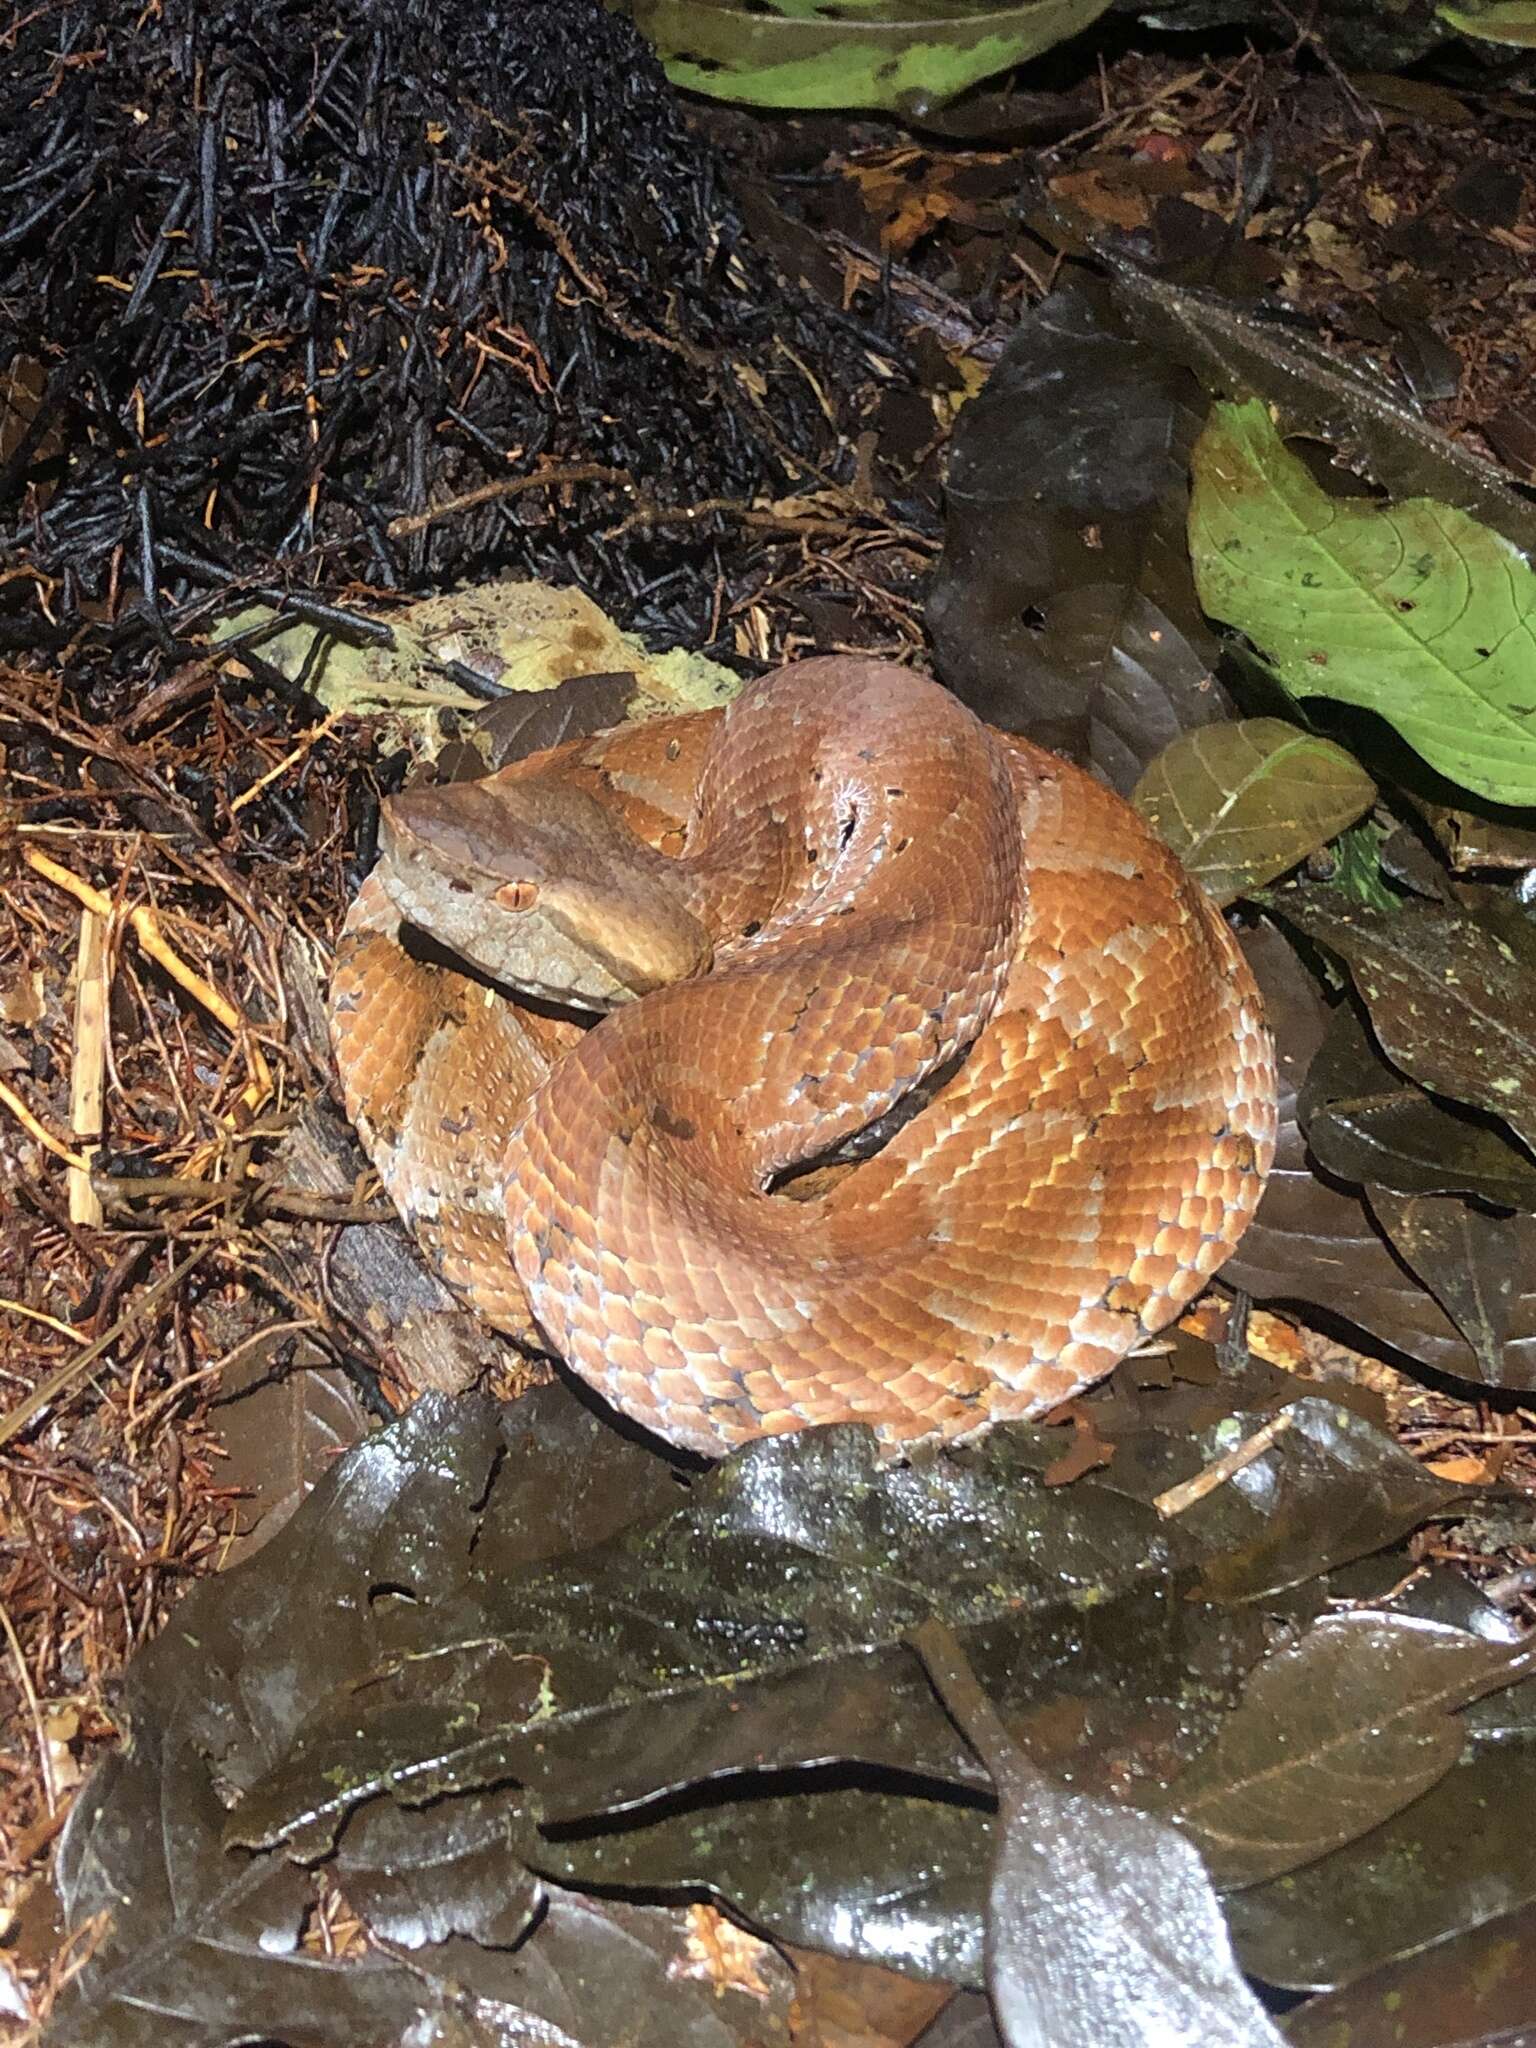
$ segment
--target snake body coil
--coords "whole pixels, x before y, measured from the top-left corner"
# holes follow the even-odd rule
[[[1274,1061],[1251,977],[1219,912],[1130,808],[1067,762],[986,728],[938,686],[890,663],[836,658],[803,662],[754,684],[725,712],[658,721],[559,749],[479,783],[391,800],[387,855],[348,916],[332,993],[332,1030],[348,1104],[388,1189],[445,1276],[504,1330],[537,1331],[615,1406],[675,1443],[712,1456],[753,1438],[822,1422],[866,1420],[890,1443],[967,1434],[996,1419],[1041,1413],[1091,1382],[1190,1301],[1234,1247],[1256,1205],[1274,1148]],[[401,942],[412,923],[536,995],[610,1008],[589,1031],[520,1008]],[[804,1171],[917,1100],[923,1104],[862,1164]]]

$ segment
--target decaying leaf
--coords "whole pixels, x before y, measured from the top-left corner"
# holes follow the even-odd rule
[[[1485,918],[1460,905],[1411,902],[1389,912],[1343,902],[1326,890],[1289,890],[1277,906],[1301,931],[1342,957],[1369,1012],[1374,1035],[1389,1059],[1422,1086],[1501,1118],[1530,1146],[1536,1147],[1536,925],[1518,913]]]
[[[1124,794],[1155,755],[1181,734],[1230,715],[1230,702],[1213,677],[1218,648],[1196,600],[1185,535],[1188,458],[1203,414],[1195,380],[1157,350],[1127,336],[1098,291],[1075,284],[1056,291],[1020,320],[986,387],[959,415],[949,458],[945,549],[927,611],[941,675],[980,716],[1092,764]]]
[[[1340,1320],[1413,1360],[1469,1380],[1478,1377],[1477,1359],[1449,1317],[1387,1244],[1356,1190],[1315,1170],[1296,1116],[1296,1093],[1324,1037],[1331,1013],[1319,987],[1278,932],[1268,925],[1248,935],[1245,948],[1258,979],[1278,1047],[1280,1074],[1279,1137],[1276,1161],[1258,1213],[1222,1276],[1260,1301],[1298,1304],[1311,1319]],[[1511,1309],[1501,1385],[1525,1389],[1536,1386],[1536,1285],[1527,1279]]]
[[[984,1980],[985,1877],[995,1838],[993,1817],[978,1804],[955,1804],[872,1789],[820,1789],[811,1777],[788,1793],[692,1804],[661,1820],[543,1844],[538,1867],[568,1884],[616,1888],[663,1899],[709,1894],[779,1940],[866,1962],[881,1962],[921,1978],[979,1987]]]
[[[1505,1382],[1504,1354],[1518,1289],[1536,1261],[1536,1219],[1528,1215],[1496,1216],[1455,1196],[1406,1195],[1379,1188],[1366,1190],[1371,1212],[1394,1247],[1445,1310],[1473,1350],[1481,1378],[1494,1385]]]
[[[1150,764],[1136,785],[1131,800],[1219,904],[1224,904],[1286,873],[1357,820],[1375,799],[1375,786],[1363,769],[1341,748],[1279,719],[1255,718],[1202,726],[1175,741]]]
[[[881,1469],[869,1433],[849,1426],[754,1444],[706,1476],[674,1514],[534,1574],[472,1574],[455,1599],[457,1636],[437,1634],[433,1659],[409,1662],[313,1715],[285,1760],[231,1815],[230,1839],[255,1847],[283,1841],[305,1859],[327,1852],[348,1812],[383,1791],[410,1805],[513,1778],[536,1796],[545,1819],[621,1810],[727,1772],[803,1766],[837,1758],[974,1783],[977,1769],[914,1672],[905,1643],[909,1628],[931,1611],[973,1627],[999,1624],[998,1657],[1026,1683],[1030,1661],[1051,1669],[1047,1644],[1066,1634],[1095,1639],[1139,1592],[1184,1570],[1182,1546],[1143,1505],[1090,1485],[1050,1489],[1031,1479],[1028,1438],[1000,1429],[963,1456],[919,1454],[907,1468]],[[1033,1632],[1039,1645],[1027,1658],[1019,1644]]]
[[[1380,2048],[1383,2015],[1391,2014],[1392,2048],[1530,2048],[1536,2037],[1536,1908],[1525,1907],[1362,1977],[1345,1990],[1309,2001],[1288,2015],[1283,2028],[1291,2048]]]
[[[1112,274],[1115,298],[1138,333],[1190,368],[1213,396],[1237,400],[1260,398],[1274,409],[1281,433],[1312,436],[1334,449],[1342,466],[1363,474],[1397,499],[1432,498],[1484,522],[1528,554],[1536,554],[1536,500],[1515,488],[1506,472],[1431,425],[1389,385],[1296,330],[1224,296],[1155,276],[1113,249],[1097,252]]]
[[[1536,1833],[1528,1824],[1536,1793],[1536,1684],[1529,1682],[1468,1707],[1463,1715],[1467,1744],[1461,1761],[1415,1803],[1368,1834],[1308,1867],[1236,1894],[1226,1902],[1234,1943],[1246,1969],[1270,1983],[1297,1990],[1330,1990],[1536,1900]]]
[[[345,1964],[299,1945],[317,1895],[312,1877],[279,1859],[231,1856],[221,1844],[229,1800],[279,1753],[291,1733],[333,1688],[398,1654],[484,1534],[507,1569],[584,1528],[595,1537],[647,1505],[647,1486],[673,1487],[664,1463],[615,1437],[560,1388],[529,1396],[510,1438],[502,1437],[493,1403],[430,1398],[337,1464],[279,1533],[250,1561],[196,1587],[126,1676],[121,1710],[133,1740],[94,1774],[71,1814],[58,1854],[58,1887],[71,1926],[92,1928],[86,1960],[59,2003],[51,2040],[116,2048],[163,2048],[168,2038],[217,2046],[247,2040],[253,2013],[267,2038],[348,2048],[362,2039],[393,2043],[420,2021],[462,2010],[461,1985],[508,2009],[499,2024],[556,2021],[574,2038],[611,2039],[627,2003],[652,2013],[648,2041],[729,2048],[712,1989],[686,1983],[671,1991],[666,1962],[683,1939],[670,1918],[627,1909],[604,1931],[604,1908],[576,1901],[585,1956],[605,1955],[583,1998],[574,1956],[553,1957],[559,1934],[514,1954],[442,1934],[470,1927],[503,1944],[526,1930],[545,1898],[494,1845],[514,1840],[505,1807],[464,1805],[450,1825],[457,1854],[444,1856],[442,1831],[428,1844],[393,1841],[386,1859],[357,1838],[351,1876],[387,1925],[415,1949],[411,1969],[373,1954]],[[518,1453],[522,1424],[544,1431],[543,1454]],[[499,1479],[495,1517],[482,1511],[492,1474]]]
[[[1178,1507],[1179,1525],[1206,1550],[1200,1590],[1215,1600],[1253,1600],[1303,1583],[1324,1571],[1392,1544],[1463,1491],[1429,1473],[1385,1431],[1338,1403],[1309,1394],[1276,1411],[1240,1410],[1181,1438],[1174,1412],[1160,1427],[1151,1403],[1140,1426],[1103,1418],[1099,1427],[1116,1452],[1102,1483],[1142,1499],[1159,1499],[1230,1454],[1243,1459],[1230,1481]]]
[[[739,687],[738,679],[711,661],[682,648],[654,655],[634,636],[620,631],[582,590],[514,579],[429,598],[387,615],[388,637],[357,647],[300,622],[284,626],[260,644],[263,657],[294,679],[307,673],[307,688],[332,712],[359,716],[384,712],[401,718],[448,709],[482,711],[485,689],[466,690],[460,677],[509,693],[550,691],[570,679],[595,675],[630,677],[623,716],[708,708],[727,701]],[[251,607],[220,622],[213,637],[219,643],[279,616],[265,607]]]
[[[1493,1121],[1426,1092],[1393,1068],[1378,1050],[1354,1003],[1345,1001],[1334,1008],[1324,1040],[1310,1063],[1297,1103],[1297,1113],[1312,1154],[1324,1169],[1343,1180],[1377,1185],[1403,1195],[1465,1194],[1508,1207],[1536,1210],[1536,1161]]]
[[[1194,453],[1190,538],[1200,599],[1209,613],[1249,635],[1296,697],[1320,696],[1377,712],[1434,767],[1462,786],[1502,803],[1536,802],[1536,573],[1504,536],[1452,507],[1421,498],[1385,504],[1327,495],[1283,442],[1264,403],[1215,406]]]

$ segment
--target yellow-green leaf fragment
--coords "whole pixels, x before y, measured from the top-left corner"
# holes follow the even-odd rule
[[[898,109],[911,102],[939,105],[985,78],[1037,55],[1082,30],[1105,11],[1109,0],[1016,0],[1005,6],[990,0],[627,0],[627,10],[658,51],[673,84],[711,97],[760,106],[837,110],[859,107]]]
[[[1136,785],[1131,801],[1218,903],[1226,903],[1282,875],[1354,823],[1375,799],[1375,784],[1345,750],[1279,719],[1257,718],[1209,725],[1182,735],[1153,760]]]
[[[1536,805],[1536,572],[1510,541],[1459,510],[1422,498],[1387,504],[1329,496],[1285,445],[1263,403],[1217,404],[1194,451],[1190,538],[1200,599],[1208,613],[1248,635],[1295,697],[1320,696],[1378,713],[1435,769],[1469,790],[1502,803]]]
[[[1458,6],[1446,5],[1437,8],[1438,19],[1465,35],[1487,41],[1522,47],[1536,47],[1536,0],[1466,0]]]

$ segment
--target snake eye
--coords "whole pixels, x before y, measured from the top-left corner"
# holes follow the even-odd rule
[[[539,889],[537,883],[527,880],[517,880],[503,885],[496,890],[494,900],[501,908],[513,912],[523,912],[531,909],[538,899]]]

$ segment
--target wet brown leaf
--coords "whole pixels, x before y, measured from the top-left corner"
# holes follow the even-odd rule
[[[1423,1086],[1501,1117],[1529,1144],[1536,1143],[1536,928],[1515,910],[1495,926],[1458,906],[1413,901],[1392,912],[1346,903],[1327,890],[1289,890],[1275,904],[1295,926],[1342,957],[1370,1014],[1374,1033],[1389,1059]]]
[[[1293,1303],[1326,1326],[1340,1319],[1413,1360],[1468,1379],[1478,1376],[1476,1357],[1445,1312],[1387,1245],[1356,1190],[1315,1171],[1296,1117],[1296,1092],[1325,1033],[1330,1012],[1321,990],[1276,930],[1266,926],[1248,935],[1244,947],[1255,969],[1278,1046],[1281,1087],[1277,1159],[1257,1216],[1232,1259],[1223,1267],[1223,1278],[1261,1301]],[[1501,1385],[1518,1388],[1536,1387],[1536,1288],[1526,1286],[1513,1306]]]
[[[1228,1898],[1226,1912],[1244,1968],[1268,1982],[1299,1991],[1333,1989],[1536,1900],[1536,1834],[1528,1821],[1536,1795],[1536,1685],[1528,1683],[1473,1705],[1464,1714],[1469,1745],[1460,1763],[1408,1808],[1363,1837],[1312,1865]]]
[[[1196,1842],[1215,1882],[1228,1888],[1250,1885],[1305,1865],[1367,1832],[1439,1781],[1461,1755],[1465,1730],[1455,1711],[1502,1679],[1512,1660],[1509,1646],[1406,1616],[1361,1612],[1325,1615],[1296,1643],[1261,1664],[1215,1740],[1156,1803]]]
[[[1343,1002],[1334,1009],[1324,1039],[1308,1069],[1297,1102],[1297,1113],[1313,1157],[1339,1179],[1377,1184],[1400,1194],[1471,1194],[1498,1205],[1536,1210],[1536,1162],[1492,1121],[1426,1093],[1383,1060],[1353,1002]]]
[[[948,1629],[928,1621],[913,1636],[934,1684],[993,1779],[999,1803],[987,1925],[987,1980],[1000,2031],[1009,2048],[1158,2048],[1162,2043],[1199,2041],[1206,2048],[1279,2048],[1280,2039],[1237,1967],[1216,1896],[1195,1847],[1155,1816],[1061,1787],[1037,1769],[1013,1742]]]
[[[1282,2028],[1293,2048],[1382,2048],[1384,2023],[1390,2027],[1391,2048],[1531,2048],[1536,2041],[1536,1910],[1527,1906],[1400,1962],[1390,1963],[1339,1992],[1310,2001],[1287,2016]]]
[[[1529,1215],[1497,1216],[1454,1196],[1406,1195],[1371,1187],[1366,1192],[1371,1211],[1393,1245],[1449,1315],[1475,1353],[1480,1377],[1494,1385],[1505,1383],[1505,1347],[1520,1280],[1536,1271],[1536,1219]]]
[[[1186,541],[1187,462],[1203,413],[1194,381],[1157,351],[1126,337],[1098,291],[1076,284],[1057,291],[1021,319],[986,387],[961,413],[950,449],[945,550],[928,608],[940,674],[981,717],[1093,764],[1123,793],[1161,749],[1185,731],[1231,715],[1229,701],[1212,676],[1218,648],[1196,600]]]

